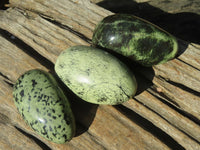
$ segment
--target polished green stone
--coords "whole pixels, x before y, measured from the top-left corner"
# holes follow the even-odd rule
[[[128,100],[135,94],[137,86],[136,81],[134,76],[125,64],[109,53],[102,50],[86,46],[74,46],[62,52],[59,56],[56,62],[55,66],[55,70],[57,74],[66,85],[70,89],[78,96],[84,100],[91,103],[100,104],[107,104],[112,105],[119,104]]]
[[[36,69],[27,72],[20,77],[17,81],[14,87],[13,95],[15,104],[18,110],[28,125],[40,135],[48,140],[52,141],[56,143],[63,143],[70,140],[74,136],[75,130],[75,124],[73,115],[71,110],[70,105],[62,90],[58,86],[56,81],[50,73],[45,72],[41,70]]]
[[[115,14],[117,15],[112,15],[105,18],[98,24],[94,32],[92,40],[93,45],[94,45],[114,51],[130,58],[136,62],[141,64],[145,66],[150,66],[163,63],[175,57],[177,53],[178,49],[178,45],[176,39],[171,35],[165,31],[147,21],[132,15],[122,14]]]

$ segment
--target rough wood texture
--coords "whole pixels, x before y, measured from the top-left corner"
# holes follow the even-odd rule
[[[10,0],[10,4],[11,8],[5,11],[0,11],[0,89],[0,149],[52,149],[59,150],[70,149],[81,150],[108,149],[112,150],[131,149],[187,149],[196,150],[200,149],[200,108],[200,45],[189,43],[179,39],[179,56],[175,59],[168,62],[162,65],[158,65],[151,68],[143,68],[136,66],[132,66],[133,71],[135,71],[139,86],[139,91],[136,97],[121,105],[115,106],[99,106],[78,101],[76,98],[72,97],[72,107],[76,118],[77,126],[77,131],[76,136],[69,142],[65,144],[55,144],[46,140],[39,136],[25,124],[14,105],[12,97],[12,86],[20,75],[26,71],[32,69],[37,68],[53,72],[53,66],[59,53],[63,50],[74,45],[90,45],[92,34],[96,24],[103,18],[113,13],[94,4],[87,0],[50,0],[46,1],[40,0]]]

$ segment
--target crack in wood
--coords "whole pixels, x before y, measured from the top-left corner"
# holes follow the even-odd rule
[[[199,97],[200,97],[200,92],[194,90],[182,84],[174,82],[175,81],[168,80],[161,76],[158,76],[159,79],[160,77],[160,79],[173,85],[176,87],[177,87],[183,90],[193,94]]]
[[[57,21],[51,18],[49,18],[49,17],[42,14],[40,14],[40,18],[41,17],[46,20],[61,28],[66,30],[74,34],[79,37],[85,41],[90,44],[92,43],[92,40],[87,37],[81,33],[74,30],[68,26],[66,25],[64,25]]]
[[[11,122],[10,118],[7,116],[1,113],[0,114],[0,123],[5,124],[10,124]]]
[[[159,100],[163,103],[165,104],[176,111],[177,112],[191,120],[197,124],[200,125],[200,120],[191,114],[190,114],[187,112],[181,109],[179,105],[175,102],[171,100],[171,99],[161,92],[158,93],[155,86],[152,87],[146,90],[148,91],[148,92]]]
[[[116,109],[126,116],[132,121],[137,124],[145,130],[149,132],[159,139],[168,146],[172,149],[176,149],[183,150],[185,149],[176,141],[169,135],[156,126],[148,120],[144,118],[135,112],[126,107],[122,105],[117,105],[119,106],[114,106],[115,110]],[[139,100],[138,102],[140,103]],[[156,111],[155,113],[157,114]]]
[[[167,95],[166,99],[160,95],[155,96],[151,93],[159,93],[159,90],[149,93],[151,87],[137,95],[138,101],[132,101],[122,105],[134,112],[129,116],[132,118],[135,112],[150,122],[159,129],[166,134],[174,141],[186,149],[194,149],[199,147],[198,143],[191,136],[196,138],[199,142],[199,121],[194,119],[191,114],[198,116],[199,112],[195,94],[189,93],[191,88],[197,91],[199,82],[198,72],[192,65],[198,68],[199,60],[198,61],[199,48],[190,46],[192,45],[184,41],[180,41],[181,50],[178,59],[173,60],[165,65],[161,65],[157,67],[153,68],[156,74],[164,77],[166,81],[163,81],[148,70],[140,69],[135,69],[140,72],[138,76],[144,77],[144,80],[141,80],[141,84],[146,84],[147,81],[154,83],[160,91]],[[53,1],[55,0],[46,1],[10,0],[14,7],[23,8],[20,15],[14,8],[2,13],[1,22],[1,27],[14,35],[32,47],[31,52],[36,51],[48,60],[55,62],[57,55],[61,52],[63,48],[71,46],[79,43],[89,45],[91,42],[90,38],[95,24],[101,19],[112,13],[98,7],[91,5],[86,1],[80,0],[81,5],[75,3],[69,6],[69,1]],[[44,141],[53,149],[65,149],[71,147],[75,149],[90,149],[99,148],[99,145],[111,149],[125,148],[129,147],[134,148],[138,146],[144,147],[147,146],[146,149],[152,149],[156,144],[156,147],[165,147],[167,150],[170,141],[165,135],[162,140],[148,133],[130,121],[127,116],[119,113],[112,107],[100,106],[90,122],[87,126],[88,119],[91,113],[90,109],[86,109],[86,115],[80,114],[80,109],[76,112],[79,116],[80,124],[88,128],[87,132],[78,136],[70,143],[63,146],[54,145],[53,143],[48,144],[48,141]],[[13,104],[9,103],[7,96],[13,92],[10,87],[6,86],[7,89],[1,88],[6,91],[1,101],[6,104],[11,108]],[[167,79],[180,83],[189,88],[187,92],[183,86],[183,90],[179,87],[174,87],[173,83],[169,83]],[[40,62],[39,67],[43,65],[35,54],[28,54],[29,49],[23,48],[24,53]],[[185,111],[179,110],[178,106],[168,101],[167,98],[177,103]],[[16,73],[14,69],[5,74],[11,76]],[[17,45],[15,40],[8,37],[9,41]],[[10,118],[15,120],[13,117],[15,112],[9,114]],[[37,67],[38,63],[35,65],[30,61],[30,66]],[[137,129],[138,135],[132,132],[135,129]],[[135,135],[130,138],[129,139],[128,133]],[[3,80],[7,78],[3,78],[1,85],[6,85]],[[89,39],[82,40],[84,36],[89,37]],[[147,127],[150,127],[149,123],[145,121]],[[95,144],[94,140],[96,140],[100,143]],[[23,69],[17,73],[19,74],[23,72]],[[163,145],[163,140],[168,141]],[[63,6],[61,12],[59,6]],[[27,31],[27,28],[33,31],[31,32]],[[140,143],[139,137],[143,137]],[[96,14],[91,13],[93,9]],[[13,146],[16,142],[12,140]],[[151,13],[151,18],[155,13]],[[68,36],[70,40],[65,40]],[[113,115],[115,118],[111,122]],[[18,124],[22,124],[16,119]],[[53,17],[58,23],[54,22]],[[171,149],[174,148],[172,143]],[[130,143],[126,142],[130,139]],[[120,126],[121,123],[125,126]],[[61,31],[57,29],[62,28]],[[48,32],[53,30],[55,32]],[[84,105],[79,108],[82,109]],[[160,103],[161,100],[164,104]],[[28,132],[26,129],[22,129]],[[57,32],[59,32],[57,37]],[[42,43],[48,41],[47,43]],[[109,126],[112,128],[107,128]],[[133,139],[135,137],[135,142]]]
[[[108,147],[104,145],[100,142],[96,136],[89,132],[87,132],[92,138],[92,140],[98,145],[102,145],[100,146],[104,149],[102,150],[108,150]]]
[[[5,75],[1,72],[0,71],[0,76],[2,76],[4,82],[10,86],[11,87],[15,86],[14,85],[14,82],[11,80]]]
[[[54,70],[54,64],[46,58],[38,53],[38,52],[28,45],[23,41],[20,39],[16,37],[7,31],[6,31],[2,29],[0,29],[0,35],[7,39],[9,41],[14,44],[19,48],[22,50],[31,57],[33,58],[42,65],[49,69],[50,70]],[[11,38],[11,36],[13,36],[16,38]]]
[[[177,58],[178,60],[182,62],[195,69],[199,71],[200,71],[200,69],[199,69],[192,65],[183,60],[179,58]]]
[[[43,142],[39,139],[32,135],[28,133],[16,126],[14,126],[17,130],[27,137],[31,139],[37,143],[43,150],[51,150],[51,148],[49,147]]]

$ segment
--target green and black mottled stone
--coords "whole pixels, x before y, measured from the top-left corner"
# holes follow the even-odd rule
[[[175,57],[177,53],[178,49],[178,45],[176,39],[171,35],[165,31],[147,21],[132,15],[122,14],[115,14],[117,15],[112,15],[105,18],[98,24],[94,32],[92,40],[93,45],[96,45],[116,52],[130,58],[136,62],[141,64],[145,66],[150,66],[163,63]]]
[[[75,46],[70,48],[69,48],[61,53],[58,58],[55,65],[55,70],[57,74],[66,85],[70,89],[78,96],[84,100],[91,103],[99,104],[103,104],[114,105],[122,103],[130,99],[135,93],[137,88],[137,84],[134,76],[124,63],[119,60],[115,57],[107,52],[96,48],[85,46]]]
[[[74,136],[75,130],[75,124],[73,115],[71,110],[70,105],[62,90],[58,86],[56,81],[51,74],[41,70],[36,69],[27,72],[20,77],[15,84],[13,93],[15,105],[25,121],[26,121],[28,125],[40,135],[48,140],[52,141],[56,143],[64,143],[69,140]]]

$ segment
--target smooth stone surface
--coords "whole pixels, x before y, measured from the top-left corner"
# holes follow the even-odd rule
[[[176,39],[171,35],[165,31],[147,21],[132,15],[122,14],[115,14],[117,15],[112,15],[105,18],[97,25],[93,35],[92,41],[93,45],[95,45],[111,50],[130,58],[136,62],[141,64],[145,66],[150,66],[163,63],[175,57],[177,53],[178,49],[178,45]]]
[[[119,60],[115,57],[108,53],[102,50],[90,47],[84,46],[74,46],[62,52],[58,58],[55,65],[55,70],[58,75],[61,79],[66,85],[70,89],[78,96],[84,100],[91,103],[100,104],[107,104],[112,105],[119,104],[126,101],[135,94],[137,87],[136,81],[134,76],[128,68]]]
[[[29,71],[24,74],[19,78],[14,86],[13,96],[14,96],[15,105],[25,121],[29,124],[31,128],[37,132],[40,135],[48,140],[52,141],[56,143],[64,143],[69,140],[74,136],[75,130],[75,123],[73,115],[71,110],[70,105],[62,90],[58,86],[56,81],[50,73],[45,72],[41,70],[36,70]]]

